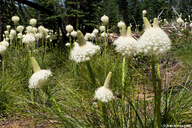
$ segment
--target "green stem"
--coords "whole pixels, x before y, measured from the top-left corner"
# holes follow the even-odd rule
[[[95,42],[97,46],[97,35],[95,35]]]
[[[71,34],[69,32],[69,38],[70,48],[70,52],[71,50],[71,45],[72,47],[71,40]]]
[[[105,25],[104,38],[104,45],[105,43],[104,52],[104,61],[105,69],[104,76],[106,79],[106,74],[107,70],[106,72],[107,65],[106,67],[107,62],[105,61],[107,61],[106,52],[106,46],[107,48],[106,39],[106,30],[107,32],[106,27]]]
[[[99,43],[101,44],[101,31],[100,32],[100,37],[99,41],[100,41]]]
[[[42,40],[41,45],[42,45],[41,48],[42,46],[41,51],[42,60],[44,60],[44,37],[42,37],[42,38],[41,42]]]
[[[92,81],[93,86],[94,84],[95,90],[96,88],[96,82],[94,74],[91,66],[89,61],[86,62],[86,63],[89,73],[90,73],[90,77]]]
[[[124,114],[125,108],[125,103],[124,105],[125,99],[125,86],[124,88],[125,82],[125,57],[123,57],[122,70],[122,102],[121,100],[122,107],[122,111],[121,115],[122,113],[122,118],[123,128],[125,127],[125,116],[124,118],[125,112]]]
[[[17,34],[16,23],[15,25],[15,33],[16,31],[15,40],[16,42],[15,45],[17,51]]]
[[[12,48],[12,39],[10,39],[10,51]]]
[[[107,114],[106,110],[105,105],[102,105],[102,110],[103,114],[102,112],[104,121],[105,128],[109,128],[108,124],[107,123]]]
[[[144,120],[145,124],[145,128],[146,126],[146,115],[147,117],[146,112],[146,102],[145,95],[146,97],[145,85],[143,81],[143,85],[144,95],[144,107],[143,105],[144,109],[144,113],[145,121]]]
[[[65,123],[65,119],[62,114],[62,112],[58,104],[57,105],[57,101],[55,99],[51,94],[52,93],[47,92],[47,93],[49,97],[53,102],[55,106],[57,111],[57,115],[59,116],[63,123],[64,125]]]
[[[4,68],[5,70],[4,65],[4,57],[2,55],[2,68],[3,72],[2,81],[2,87],[4,84],[4,75],[5,73]]]
[[[152,55],[152,64],[151,62],[152,70],[152,81],[155,94],[154,100],[155,104],[155,110],[154,108],[155,118],[155,122],[154,127],[157,128],[158,128],[158,117],[157,113],[158,115],[157,110],[157,94],[156,81],[155,67],[155,57],[156,56]]]
[[[45,41],[45,47],[44,50],[45,48],[44,52],[45,50],[45,55],[46,55],[47,43],[47,38]]]
[[[28,69],[28,74],[29,72],[28,76],[31,76],[32,72],[31,74],[31,62],[30,64],[31,60],[31,51],[30,50],[28,51],[27,49],[28,54],[27,58],[28,56],[27,60],[28,64],[27,63]]]
[[[161,98],[161,80],[160,69],[160,65],[158,60],[157,67],[158,81],[158,89],[157,102],[157,115],[158,127],[160,128],[160,121],[161,123],[160,116],[161,112],[160,112]]]
[[[131,64],[129,64],[128,67],[129,78],[130,92],[131,96],[132,106],[133,110],[132,108],[133,121],[131,122],[134,122],[136,121],[136,114],[135,112],[136,108],[135,104],[134,100],[135,102],[134,97],[134,91],[132,81],[132,75],[131,68]],[[131,59],[129,58],[128,62],[131,62]],[[137,126],[134,126],[136,124],[134,123],[133,126],[133,127],[135,127]]]
[[[37,101],[36,88],[34,88],[33,91],[33,102],[36,102]]]

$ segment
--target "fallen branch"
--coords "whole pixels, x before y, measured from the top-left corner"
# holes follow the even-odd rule
[[[158,21],[161,14],[162,14],[164,10],[163,9],[157,17]]]
[[[174,6],[171,6],[174,12],[179,16],[180,16],[177,12],[173,7]]]

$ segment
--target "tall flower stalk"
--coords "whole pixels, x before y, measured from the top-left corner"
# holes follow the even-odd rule
[[[107,107],[108,102],[114,99],[114,97],[112,91],[110,90],[112,82],[112,74],[113,73],[109,72],[106,79],[105,80],[104,86],[103,86],[99,88],[95,91],[95,98],[99,100],[99,107],[102,114],[103,119],[105,127],[105,128],[109,128],[108,121],[108,119],[107,114],[108,116],[106,105]]]
[[[107,60],[106,49],[107,45],[106,34],[108,25],[109,19],[108,17],[104,15],[104,16],[101,17],[101,21],[102,21],[105,27],[104,34],[104,45],[105,43],[104,47],[105,45],[104,50],[104,69],[105,67],[104,77],[106,77],[107,67]],[[108,33],[107,34],[108,36]]]
[[[89,61],[92,57],[94,55],[100,50],[100,47],[91,43],[91,42],[86,41],[81,31],[77,31],[77,38],[78,42],[73,48],[70,52],[71,52],[70,57],[70,59],[75,61],[76,63],[85,62],[86,62],[87,67],[90,75],[91,80],[93,85],[96,86],[96,82],[94,74],[90,64]]]
[[[115,40],[113,44],[117,46],[116,47],[115,50],[123,55],[122,70],[122,98],[121,100],[122,108],[121,112],[122,116],[122,127],[125,127],[126,124],[124,115],[125,115],[125,83],[125,71],[126,71],[125,67],[126,57],[128,57],[128,62],[130,62],[132,57],[135,53],[135,44],[137,43],[135,39],[132,37],[131,30],[131,26],[128,27],[127,32],[126,31],[126,27],[124,23],[121,27],[121,36],[116,40]],[[134,102],[134,94],[133,90],[132,81],[131,67],[132,66],[128,65],[128,70],[129,76],[128,83],[131,89],[131,99],[133,103],[132,102],[132,107],[135,107]],[[126,122],[129,122],[129,118],[128,121]],[[130,113],[130,110],[129,111]],[[133,112],[134,114],[134,111]],[[135,116],[134,117],[135,119]]]
[[[161,116],[160,108],[161,98],[161,80],[159,64],[157,64],[158,83],[158,87],[157,89],[156,76],[156,71],[155,67],[157,59],[156,61],[156,57],[157,58],[161,55],[165,53],[169,48],[170,50],[171,43],[169,38],[165,32],[159,28],[157,18],[154,18],[153,27],[153,29],[151,26],[147,18],[145,17],[146,11],[143,13],[143,17],[144,23],[146,30],[144,34],[140,37],[138,45],[138,51],[141,51],[145,53],[146,55],[151,56],[152,77],[152,83],[155,95],[154,98],[155,105],[154,110],[155,115],[154,116],[154,127],[156,128],[160,128]]]
[[[29,88],[33,88],[34,89],[38,88],[42,89],[45,93],[52,101],[56,108],[56,113],[60,118],[64,125],[65,123],[65,121],[64,123],[65,119],[63,115],[62,116],[62,112],[60,108],[60,107],[57,102],[48,89],[48,85],[47,87],[46,82],[48,78],[51,74],[51,71],[49,70],[41,70],[41,69],[34,57],[32,57],[31,60],[33,68],[34,73],[30,79],[29,82]]]

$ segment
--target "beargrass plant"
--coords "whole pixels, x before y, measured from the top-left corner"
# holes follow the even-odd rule
[[[76,63],[85,62],[87,66],[88,70],[90,73],[90,77],[93,85],[96,85],[96,81],[95,78],[94,73],[89,62],[89,61],[92,57],[94,55],[100,50],[100,47],[91,43],[91,42],[86,41],[81,31],[77,31],[77,34],[78,44],[75,45],[71,51],[70,58],[72,60],[76,62]]]
[[[155,19],[152,28],[148,23],[147,19],[144,16],[144,23],[146,27],[146,31],[139,40],[139,42],[132,43],[126,38],[131,38],[131,27],[128,27],[127,34],[124,35],[126,39],[122,39],[115,49],[116,51],[121,53],[121,55],[114,52],[113,46],[108,46],[108,48],[104,53],[105,57],[95,53],[101,48],[85,41],[81,31],[77,32],[78,45],[76,43],[71,52],[71,61],[67,56],[60,54],[63,52],[61,48],[56,48],[57,53],[53,47],[45,53],[44,51],[44,45],[36,47],[43,51],[36,54],[30,54],[34,51],[26,48],[18,49],[13,46],[11,50],[7,47],[7,53],[4,59],[4,71],[1,69],[0,104],[0,113],[4,115],[11,116],[12,118],[20,116],[25,117],[33,117],[34,128],[39,123],[47,121],[51,124],[51,127],[134,127],[162,127],[167,124],[190,124],[191,106],[191,93],[190,89],[191,83],[191,78],[190,65],[187,66],[188,70],[185,70],[185,64],[180,70],[184,71],[177,73],[173,81],[170,89],[167,67],[166,74],[166,81],[161,80],[162,74],[162,69],[158,59],[170,48],[168,38],[161,30],[158,26],[157,19]],[[139,54],[148,56],[147,62],[143,57],[134,59],[134,43],[138,51],[142,52]],[[53,72],[46,71],[42,74],[35,76],[32,71],[32,67],[31,62],[33,63],[34,72],[37,73],[42,71],[38,65],[43,69],[49,69]],[[182,88],[175,91],[175,86],[179,84],[179,80],[186,82],[181,86]],[[77,67],[72,70],[74,64],[70,62],[75,60]],[[124,25],[122,34],[126,33],[126,29]],[[161,93],[163,83],[166,89]],[[106,43],[106,37],[103,41],[97,44]],[[190,60],[185,60],[186,64],[190,64]],[[31,55],[36,57],[31,61]],[[45,37],[47,33],[41,32]],[[181,76],[188,75],[186,79]],[[185,74],[181,74],[185,71],[189,71]],[[39,84],[38,88],[32,88]],[[146,92],[152,92],[151,96]],[[45,41],[41,39],[42,45]],[[150,62],[151,66],[145,64]],[[149,69],[149,71],[144,70],[142,68]],[[139,94],[143,91],[143,96]],[[108,76],[104,77],[107,72]],[[150,74],[151,68],[153,72]],[[34,60],[36,59],[39,64]],[[149,90],[153,87],[152,91]],[[30,79],[30,85],[28,82]],[[169,54],[174,54],[170,52]]]

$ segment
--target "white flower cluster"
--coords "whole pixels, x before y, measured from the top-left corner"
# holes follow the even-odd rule
[[[93,98],[95,98],[101,101],[101,102],[105,102],[105,103],[110,101],[114,99],[113,93],[110,89],[112,81],[112,72],[109,72],[106,79],[105,80],[104,86],[103,86],[99,88],[95,91],[95,97]]]
[[[32,46],[32,45],[35,41],[35,37],[34,36],[30,34],[27,34],[23,36],[22,42],[28,44],[26,45]]]
[[[108,36],[106,32],[104,32],[100,35],[103,37],[106,36],[107,37]]]
[[[2,46],[3,44],[6,48],[10,45],[9,44],[6,40],[5,37],[4,39],[1,43]]]
[[[99,28],[101,32],[105,31],[105,26],[100,26]]]
[[[10,36],[10,40],[13,40],[16,34],[16,31],[15,30],[11,30],[10,33],[9,38]]]
[[[109,20],[108,16],[105,15],[101,17],[101,21],[102,21],[104,25],[107,25],[109,21]]]
[[[121,21],[117,23],[119,24],[118,25],[119,29],[121,29],[124,24],[125,26],[125,23]]]
[[[6,50],[7,49],[4,45],[0,44],[0,54],[3,56],[5,54]]]
[[[66,26],[66,30],[69,34],[70,33],[73,31],[73,26],[69,24],[69,25]]]
[[[13,16],[12,19],[12,20],[15,24],[21,19],[17,16]]]
[[[86,42],[86,44],[82,46],[78,46],[80,45],[78,44],[77,43],[71,51],[71,54],[70,59],[75,61],[77,63],[86,61],[90,60],[92,56],[96,54],[96,52],[100,50],[100,47],[95,45],[90,42]]]
[[[129,37],[120,37],[116,40],[115,40],[113,44],[117,46],[116,47],[115,50],[120,53],[123,55],[121,56],[129,56],[127,57],[133,56],[136,52],[135,53],[136,49],[136,45],[137,41],[133,38]]]
[[[74,38],[76,38],[77,34],[77,32],[73,30],[71,33],[71,36]]]
[[[20,26],[17,26],[17,31],[21,33],[22,33],[22,32],[24,28],[22,25],[18,25]]]
[[[91,33],[90,36],[91,39],[94,39],[95,38],[95,34],[93,33]]]
[[[144,10],[142,11],[143,17],[144,17],[147,12],[148,11]]]
[[[10,35],[15,36],[16,35],[16,31],[15,30],[11,30],[10,33]]]
[[[91,39],[91,33],[86,33],[84,38],[86,39],[84,40],[89,40],[90,37]]]
[[[156,20],[156,23],[152,23],[157,26],[155,28],[154,25],[152,29],[152,27],[147,28],[143,35],[142,35],[138,41],[137,46],[137,51],[140,52],[144,52],[145,54],[151,56],[149,55],[154,55],[158,56],[163,54],[164,53],[169,49],[170,49],[171,45],[171,42],[169,38],[165,32],[158,27],[158,22],[156,18],[154,21]],[[149,20],[145,21],[144,19],[144,22],[146,22]]]
[[[110,89],[103,86],[99,88],[95,91],[95,97],[93,97],[101,101],[102,102],[108,102],[114,99],[113,93]]]
[[[31,33],[33,33],[33,29],[32,26],[27,26],[26,29],[28,34]]]
[[[96,37],[99,31],[98,30],[98,29],[94,29],[92,33],[96,34],[95,35]]]
[[[44,26],[39,26],[38,29],[39,33],[43,36],[42,37],[46,38],[48,34],[49,30],[48,29],[43,27]]]
[[[70,43],[66,43],[65,46],[69,47],[70,45]]]
[[[184,22],[181,18],[180,16],[177,20],[177,23],[181,24],[185,23]]]
[[[33,74],[29,80],[29,88],[41,88],[43,84],[47,81],[48,77],[52,75],[50,74],[52,74],[50,70],[41,70]]]
[[[18,33],[17,36],[17,38],[21,39],[23,35],[21,34],[23,33]]]
[[[8,31],[10,30],[11,26],[9,25],[6,26],[6,27]]]
[[[42,38],[42,34],[40,33],[36,33],[36,35],[35,35],[37,39],[38,39]]]
[[[28,24],[30,24],[34,27],[36,25],[37,21],[36,19],[32,18],[31,20],[30,18],[30,23]]]
[[[36,33],[37,32],[37,28],[35,27],[32,28],[33,33]]]

